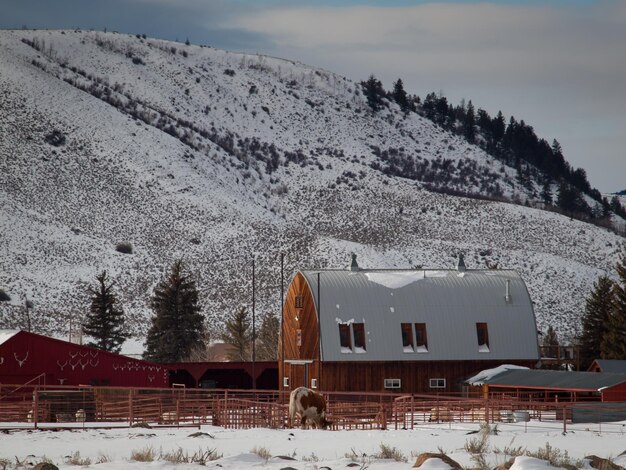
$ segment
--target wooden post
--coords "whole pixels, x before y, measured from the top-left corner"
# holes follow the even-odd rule
[[[133,388],[130,388],[128,394],[128,403],[129,411],[128,409],[129,421],[129,426],[132,426],[134,420],[133,411]]]
[[[37,429],[38,427],[39,401],[39,397],[38,388],[36,387],[35,386],[34,391],[33,416],[34,428]]]
[[[567,407],[565,404],[563,407],[563,433],[566,433],[567,431],[567,423],[566,425],[567,419]]]

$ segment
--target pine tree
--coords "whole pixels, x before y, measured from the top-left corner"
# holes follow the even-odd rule
[[[476,123],[475,112],[471,99],[468,104],[466,113],[465,114],[465,118],[463,124],[463,128],[464,136],[469,143],[474,143],[475,137],[475,127]]]
[[[85,322],[82,326],[85,334],[95,340],[86,344],[103,350],[117,353],[121,350],[121,346],[129,336],[123,331],[124,323],[124,314],[122,309],[116,306],[116,298],[113,292],[113,288],[115,284],[108,279],[106,271],[96,276],[97,286],[88,288],[91,295],[91,306]]]
[[[201,313],[198,303],[198,294],[195,282],[185,270],[182,261],[178,260],[173,265],[170,272],[156,287],[151,302],[155,315],[152,319],[152,325],[148,332],[145,347],[144,358],[159,362],[180,362],[187,359],[193,350],[197,349],[202,341],[204,319]]]
[[[227,351],[228,358],[232,361],[249,361],[251,357],[251,349],[253,337],[251,329],[251,321],[246,306],[241,306],[231,317],[225,324],[226,331],[222,336],[222,340],[228,346]]]
[[[581,366],[585,369],[590,365],[593,360],[602,357],[601,350],[601,346],[603,339],[607,334],[609,318],[613,309],[613,282],[606,276],[601,276],[594,285],[594,289],[586,300],[585,311],[582,320],[582,334],[580,338],[580,348]]]
[[[551,188],[552,183],[550,177],[546,175],[543,180],[543,182],[540,196],[543,202],[547,206],[552,205],[553,201],[553,196]]]
[[[407,98],[407,94],[403,87],[403,81],[399,78],[394,84],[392,95],[394,100],[400,107],[402,111],[406,112],[409,108],[409,103]]]
[[[544,355],[547,357],[553,358],[557,357],[558,353],[559,344],[558,337],[555,331],[552,326],[549,326],[547,331],[543,338],[542,345],[544,348]]]
[[[373,75],[370,75],[367,81],[361,83],[363,87],[365,96],[366,96],[368,104],[374,112],[378,111],[382,106],[382,98],[385,94],[385,92],[381,82]]]
[[[257,356],[259,360],[273,361],[278,359],[278,356],[280,321],[272,312],[268,312],[263,315],[258,337]]]
[[[626,359],[626,243],[625,245],[621,260],[617,263],[616,269],[619,280],[613,284],[612,289],[613,300],[611,313],[608,319],[608,328],[601,344],[601,353],[603,358],[608,359]]]

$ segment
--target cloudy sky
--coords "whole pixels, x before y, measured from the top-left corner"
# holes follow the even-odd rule
[[[235,51],[266,54],[296,60],[360,80],[374,73],[389,89],[396,78],[402,78],[407,91],[423,96],[430,91],[441,91],[455,104],[464,98],[494,114],[499,110],[533,126],[537,134],[551,142],[554,137],[561,143],[566,157],[574,167],[584,167],[592,185],[604,193],[626,189],[626,0],[515,0],[365,1],[295,0],[0,0],[0,28],[84,28],[146,34],[153,37],[204,44]]]

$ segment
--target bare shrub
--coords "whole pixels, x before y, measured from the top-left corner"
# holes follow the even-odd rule
[[[125,254],[132,254],[133,252],[133,248],[131,244],[127,242],[117,243],[115,250],[119,252]]]

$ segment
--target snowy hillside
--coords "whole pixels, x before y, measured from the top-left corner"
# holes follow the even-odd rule
[[[0,284],[12,301],[0,303],[0,327],[25,326],[24,299],[32,300],[31,318],[36,332],[66,332],[71,318],[79,319],[88,309],[87,287],[104,268],[117,280],[122,302],[135,334],[147,331],[148,299],[156,282],[175,259],[182,257],[197,277],[208,320],[218,320],[241,304],[251,304],[251,258],[256,257],[257,311],[279,310],[279,252],[285,253],[285,284],[296,269],[347,266],[350,252],[356,252],[362,267],[454,267],[456,254],[463,251],[469,268],[499,267],[517,269],[528,283],[541,330],[552,324],[562,336],[574,334],[590,287],[600,274],[611,273],[623,239],[603,229],[555,214],[517,205],[451,196],[423,190],[423,184],[487,196],[502,195],[524,201],[530,196],[515,182],[515,171],[415,114],[404,115],[394,104],[372,115],[357,84],[327,71],[275,58],[237,54],[214,49],[112,33],[69,31],[0,31]],[[386,176],[384,169],[391,164],[415,166],[422,181]],[[121,242],[133,244],[133,254],[122,254],[114,248]]]

